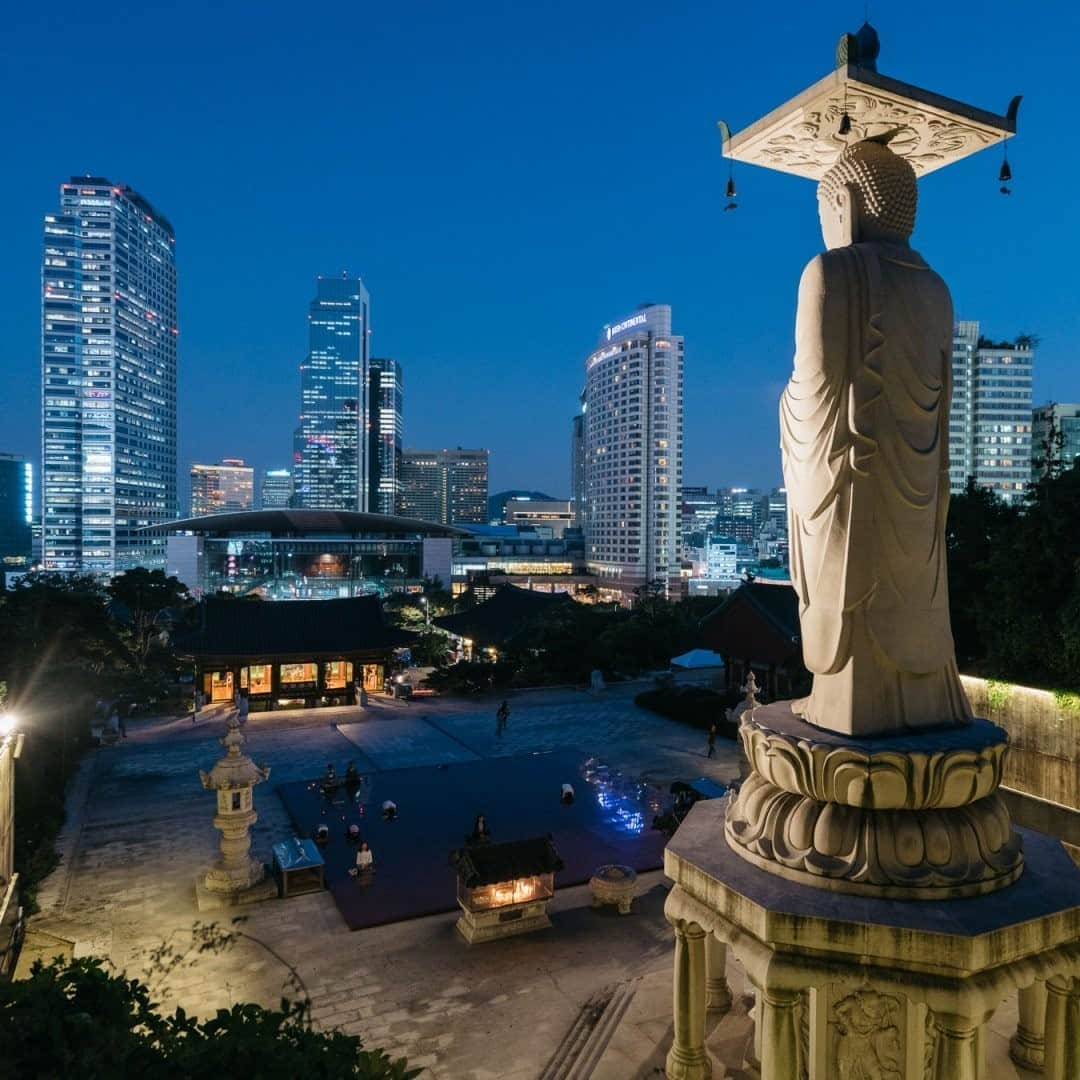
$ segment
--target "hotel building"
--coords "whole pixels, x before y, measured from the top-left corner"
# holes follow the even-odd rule
[[[360,278],[318,277],[316,296],[309,306],[309,352],[301,367],[301,413],[294,446],[295,503],[302,508],[366,512],[368,508],[368,443],[367,434],[370,316],[370,298]]]
[[[45,216],[42,279],[42,507],[44,567],[49,570],[111,574],[138,566],[160,568],[165,562],[165,536],[146,527],[171,520],[177,510],[177,334],[175,239],[170,222],[136,191],[99,177],[75,177],[60,187],[60,210]]]
[[[254,468],[245,465],[242,459],[224,458],[220,464],[192,464],[190,471],[190,515],[194,517],[226,512],[248,510],[253,509],[254,493]]]
[[[635,589],[654,582],[670,595],[677,591],[680,575],[680,496],[682,476],[684,340],[672,333],[670,305],[645,305],[629,316],[603,328],[598,347],[586,358],[585,421],[586,553],[589,569],[631,601]]]

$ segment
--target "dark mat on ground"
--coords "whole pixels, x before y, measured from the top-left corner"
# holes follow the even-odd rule
[[[342,786],[330,803],[323,797],[319,780],[281,784],[277,789],[300,836],[313,836],[317,825],[327,823],[331,838],[323,850],[327,884],[349,928],[357,929],[456,909],[456,879],[447,859],[451,850],[462,846],[478,812],[485,815],[494,841],[519,839],[551,833],[566,868],[556,875],[556,888],[586,883],[599,865],[622,863],[640,872],[661,868],[665,837],[650,826],[665,797],[658,787],[626,779],[574,749],[551,752],[363,774],[362,784],[352,797]],[[349,876],[357,846],[346,838],[347,825],[356,822],[374,854],[375,870],[362,881]],[[384,822],[380,807],[387,798],[398,805],[398,819]],[[561,784],[572,783],[577,797],[571,806],[560,804]],[[344,763],[334,763],[342,776]]]

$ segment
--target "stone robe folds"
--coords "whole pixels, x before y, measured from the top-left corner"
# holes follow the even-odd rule
[[[967,721],[971,712],[959,681],[949,617],[944,530],[949,496],[948,428],[951,393],[952,305],[946,285],[911,248],[901,244],[865,243],[827,251],[809,263],[800,282],[794,372],[780,402],[783,468],[788,497],[791,574],[799,597],[804,659],[815,680],[810,697],[793,703],[793,710],[818,726],[859,736]]]

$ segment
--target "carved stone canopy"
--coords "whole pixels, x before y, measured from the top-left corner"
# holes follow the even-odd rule
[[[888,148],[909,161],[919,177],[953,163],[1016,134],[1016,99],[1006,115],[997,115],[854,65],[845,64],[734,136],[723,123],[725,157],[819,181],[848,144],[895,131]],[[846,113],[850,120],[850,131],[839,135],[841,117]]]

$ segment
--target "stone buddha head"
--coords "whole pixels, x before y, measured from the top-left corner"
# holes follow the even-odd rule
[[[888,148],[886,136],[879,139],[867,139],[848,145],[835,163],[822,178],[818,186],[819,213],[824,241],[828,249],[844,247],[853,243],[886,242],[906,245],[914,228],[917,199],[916,175],[911,165]]]

